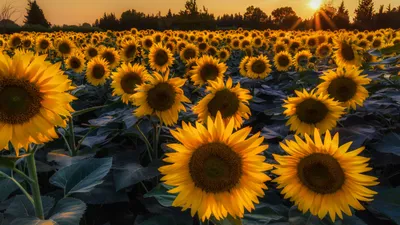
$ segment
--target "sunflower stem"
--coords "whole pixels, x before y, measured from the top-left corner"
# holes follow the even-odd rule
[[[36,165],[35,158],[35,151],[33,151],[30,155],[26,157],[29,174],[30,177],[34,182],[30,184],[33,198],[33,206],[34,204],[35,213],[38,218],[42,220],[44,219],[44,215],[42,201],[40,192],[39,181],[38,181]]]
[[[69,120],[69,131],[70,135],[69,136],[70,140],[70,144],[69,145],[71,149],[72,155],[72,156],[76,156],[76,150],[74,129],[73,121],[73,117],[72,116]]]
[[[16,168],[14,168],[13,171],[22,177],[22,178],[30,183],[32,183],[35,181],[32,179],[22,171]]]
[[[135,126],[138,131],[142,137],[144,142],[145,142],[147,151],[149,156],[149,160],[152,161],[152,148],[150,143],[147,138],[141,130],[139,126],[139,123],[141,122],[139,122],[135,124]]]
[[[9,179],[14,183],[16,184],[14,185],[18,185],[17,186],[23,193],[32,204],[34,204],[34,202],[31,196],[21,184],[14,178],[10,176],[9,176],[3,172],[0,171],[1,176],[4,177],[5,177]]]

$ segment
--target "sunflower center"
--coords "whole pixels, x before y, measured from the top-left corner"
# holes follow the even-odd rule
[[[298,170],[298,176],[302,183],[310,189],[315,192],[321,194],[329,194],[334,193],[339,190],[342,186],[345,180],[345,176],[343,170],[337,160],[330,155],[326,154],[318,153],[314,153],[300,160],[297,168]]]
[[[184,58],[187,59],[195,58],[196,56],[196,51],[194,49],[190,48],[186,49],[185,49],[183,53]]]
[[[257,45],[261,45],[262,43],[261,39],[257,38],[257,40],[256,38],[254,43]]]
[[[334,99],[339,101],[341,102],[345,102],[353,98],[356,93],[357,89],[357,85],[352,79],[345,77],[340,77],[331,81],[331,82],[328,88],[328,92]]]
[[[316,45],[316,40],[314,39],[309,39],[308,41],[308,45],[312,47]]]
[[[146,39],[144,43],[147,48],[150,48],[153,44],[152,40],[148,39]]]
[[[285,51],[285,46],[283,45],[277,45],[276,48],[276,53],[281,53],[279,52]]]
[[[303,67],[306,67],[308,65],[309,61],[308,57],[306,56],[300,56],[298,59],[298,64]]]
[[[126,57],[129,58],[133,58],[135,56],[136,50],[137,49],[135,45],[130,45],[126,47],[125,52],[124,52]]]
[[[266,66],[264,61],[260,60],[256,60],[252,65],[251,67],[252,71],[258,74],[260,74],[264,73],[267,67]]]
[[[374,40],[373,43],[373,47],[376,48],[380,46],[381,45],[381,41],[379,40]]]
[[[225,51],[221,51],[220,53],[220,57],[221,59],[225,59],[227,57],[227,53]]]
[[[200,70],[200,74],[201,78],[205,81],[211,80],[215,80],[219,73],[219,70],[217,66],[213,64],[206,64],[202,66]]]
[[[97,64],[95,65],[94,65],[92,70],[93,76],[94,78],[99,79],[103,78],[105,74],[106,71],[103,65]]]
[[[299,120],[305,123],[310,124],[314,124],[320,122],[325,118],[329,111],[325,104],[317,100],[313,99],[310,98],[305,100],[296,106],[296,115],[298,116]]]
[[[213,56],[215,56],[217,53],[217,51],[214,47],[210,47],[210,49],[209,47],[207,51],[208,55]]]
[[[19,46],[17,45],[21,44],[21,39],[18,37],[16,37],[12,39],[12,45],[15,46]]]
[[[114,63],[116,60],[116,59],[113,53],[109,51],[107,51],[103,53],[102,56],[110,65]]]
[[[94,48],[90,48],[88,51],[88,55],[92,58],[96,57],[98,55],[98,51]]]
[[[60,44],[58,48],[59,51],[63,54],[69,54],[71,52],[71,48],[69,44],[65,42],[64,42]]]
[[[198,46],[200,50],[205,50],[207,48],[207,44],[203,42],[198,45]]]
[[[327,46],[322,46],[319,50],[319,54],[322,56],[327,56],[329,52],[329,47]]]
[[[41,107],[41,102],[43,98],[42,94],[36,86],[28,81],[23,80],[11,79],[0,80],[0,121],[4,123],[11,124],[22,124],[29,121],[33,117],[40,112]]]
[[[351,61],[355,59],[355,55],[353,49],[350,45],[346,43],[342,43],[342,52],[341,50],[342,56],[343,58],[348,61]]]
[[[172,86],[168,83],[160,83],[156,85],[153,88],[148,91],[147,101],[151,108],[158,111],[164,111],[168,110],[172,107],[175,102],[176,93],[173,86]]]
[[[71,68],[76,69],[80,68],[82,64],[81,63],[81,62],[78,58],[74,57],[72,59],[71,57],[70,64]]]
[[[283,67],[287,67],[289,65],[290,61],[288,56],[286,55],[281,55],[278,59],[278,64]]]
[[[293,42],[290,47],[291,50],[294,51],[301,46],[300,45],[298,42]]]
[[[27,48],[31,46],[31,41],[30,40],[26,40],[23,42],[23,46]]]
[[[142,79],[141,79],[140,75],[134,72],[127,72],[129,73],[125,74],[121,80],[121,86],[125,93],[132,94],[134,93],[134,88],[135,90],[136,85],[139,85],[143,83]]]
[[[220,111],[222,115],[223,118],[227,118],[232,116],[238,111],[239,107],[239,100],[236,94],[232,92],[228,89],[222,89],[224,90],[217,91],[213,99],[207,105],[209,113],[214,117],[215,117],[218,111]]]
[[[160,66],[161,66],[165,65],[168,61],[169,58],[167,52],[163,50],[158,50],[155,55],[154,58],[156,64]]]
[[[49,42],[46,40],[42,40],[40,43],[40,48],[43,49],[47,49],[49,46]]]
[[[228,146],[222,143],[207,143],[195,150],[189,162],[189,171],[195,185],[196,186],[205,191],[210,193],[219,193],[229,191],[238,184],[242,175],[242,161],[241,157]]]

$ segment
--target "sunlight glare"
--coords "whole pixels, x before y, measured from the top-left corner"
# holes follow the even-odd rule
[[[322,3],[322,1],[320,0],[310,0],[309,5],[310,8],[314,10],[315,10],[319,9]]]

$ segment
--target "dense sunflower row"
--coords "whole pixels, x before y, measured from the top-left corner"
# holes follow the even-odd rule
[[[176,152],[166,154],[165,162],[170,163],[159,169],[163,175],[162,182],[175,187],[169,191],[178,195],[172,205],[191,210],[192,217],[196,214],[204,221],[212,216],[219,220],[228,216],[243,217],[245,209],[252,212],[267,187],[266,182],[272,179],[265,173],[270,169],[277,177],[272,181],[277,183],[285,198],[290,198],[304,213],[308,211],[322,219],[328,214],[334,222],[336,216],[342,217],[342,212],[348,215],[352,214],[350,207],[360,210],[364,208],[359,201],[371,201],[375,192],[366,187],[378,184],[377,178],[361,174],[372,169],[367,164],[368,159],[359,155],[365,148],[348,151],[351,143],[339,145],[339,133],[332,137],[329,131],[335,127],[340,117],[362,105],[369,93],[364,86],[372,82],[363,72],[362,68],[368,68],[370,62],[379,61],[377,57],[368,54],[367,50],[374,48],[378,49],[400,43],[400,31],[384,30],[372,32],[351,32],[245,31],[240,29],[232,31],[171,31],[159,32],[133,30],[127,31],[83,34],[73,33],[20,33],[0,36],[0,106],[0,148],[8,149],[10,142],[15,149],[26,148],[32,143],[41,144],[58,137],[54,127],[65,127],[73,109],[70,104],[75,98],[69,93],[75,86],[62,70],[71,70],[86,77],[87,82],[94,86],[107,85],[109,80],[115,96],[120,96],[123,102],[134,106],[133,112],[137,117],[154,116],[167,126],[178,124],[180,111],[190,110],[199,117],[195,125],[185,123],[170,134],[179,142],[167,145]],[[320,76],[321,82],[315,89],[294,91],[296,96],[287,98],[283,106],[291,130],[296,132],[295,139],[280,144],[288,156],[274,155],[277,164],[268,164],[262,154],[268,147],[259,133],[251,135],[251,127],[241,127],[251,116],[249,102],[252,98],[251,92],[232,80],[227,72],[236,69],[244,77],[251,79],[264,79],[274,71],[317,71],[320,64],[328,65],[328,69]],[[189,83],[199,88],[205,87],[206,95],[189,109],[190,99],[186,96],[182,87]],[[240,61],[233,69],[230,59],[239,55]],[[177,72],[177,65],[184,65],[183,73]]]

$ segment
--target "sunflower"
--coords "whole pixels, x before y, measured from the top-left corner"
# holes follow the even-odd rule
[[[154,43],[152,37],[147,36],[145,37],[141,40],[141,45],[144,49],[148,50],[152,47]]]
[[[227,67],[225,63],[220,63],[219,60],[211,56],[205,55],[203,56],[197,60],[197,66],[193,66],[192,74],[191,78],[195,85],[202,85],[206,83],[207,81],[212,80],[212,81],[223,78],[225,73],[227,69]]]
[[[9,38],[8,45],[10,48],[16,48],[20,47],[20,46],[22,43],[22,36],[20,34],[16,33],[12,34]]]
[[[384,47],[385,47],[385,43],[382,37],[375,37],[373,41],[371,43],[371,47],[376,49],[380,49]]]
[[[161,72],[165,72],[173,63],[173,58],[174,60],[172,53],[166,48],[161,45],[157,44],[154,44],[151,48],[149,54],[149,59],[150,67],[154,70]]]
[[[75,49],[75,46],[72,41],[65,37],[61,38],[56,40],[56,49],[57,53],[63,57],[67,57],[72,54]]]
[[[316,37],[312,36],[310,37],[308,37],[306,43],[307,47],[311,49],[316,48],[318,44],[318,39]]]
[[[316,51],[317,56],[321,58],[326,58],[330,56],[332,52],[332,48],[330,44],[324,43],[323,43],[319,45]]]
[[[299,52],[294,56],[294,65],[296,68],[296,70],[301,72],[304,71],[308,70],[310,62],[310,60],[312,56],[311,52],[308,50],[303,50]]]
[[[134,40],[128,40],[130,41],[125,41],[121,46],[120,54],[123,61],[128,62],[134,61],[135,58],[138,52],[138,45],[136,41]]]
[[[86,72],[86,78],[89,83],[95,86],[103,85],[106,81],[106,80],[110,75],[110,70],[107,61],[99,56],[97,56],[89,61]]]
[[[199,44],[197,45],[199,50],[201,53],[205,53],[206,52],[208,48],[208,44],[204,42],[199,42],[201,43],[197,43]]]
[[[342,107],[340,103],[329,97],[329,95],[320,94],[316,94],[314,90],[309,93],[304,88],[303,92],[295,91],[297,97],[290,97],[283,101],[286,103],[282,106],[285,108],[284,114],[288,117],[290,117],[286,124],[288,127],[290,124],[290,130],[296,131],[296,134],[312,134],[314,128],[318,128],[323,132],[330,130],[336,126],[338,120],[344,113],[344,107]]]
[[[348,151],[352,141],[339,146],[339,135],[337,132],[332,138],[329,130],[325,134],[324,140],[322,140],[318,129],[314,129],[314,141],[306,133],[304,141],[295,134],[295,141],[286,140],[285,143],[280,143],[281,148],[290,155],[285,156],[273,155],[278,164],[272,172],[279,176],[273,181],[279,184],[278,188],[283,188],[282,193],[285,199],[290,198],[304,214],[310,209],[311,214],[322,219],[328,214],[333,222],[337,216],[343,219],[342,212],[350,216],[352,215],[350,206],[358,210],[365,210],[359,201],[373,201],[372,197],[378,193],[367,188],[369,186],[374,186],[378,184],[377,178],[362,173],[372,170],[368,165],[369,158],[363,157],[358,155],[366,148],[362,147],[352,151]]]
[[[362,49],[356,45],[356,44],[352,39],[345,35],[341,35],[338,39],[335,40],[335,48],[337,49],[334,55],[335,60],[337,65],[344,65],[342,66],[353,65],[358,67],[361,65],[362,61],[362,55],[360,52]]]
[[[85,54],[85,58],[88,60],[92,59],[99,55],[99,52],[97,48],[93,45],[89,45],[85,48],[84,52]]]
[[[187,44],[180,52],[180,58],[183,62],[187,62],[189,60],[197,57],[199,53],[198,47],[193,44]]]
[[[290,67],[291,67],[293,62],[291,54],[285,51],[283,51],[275,55],[274,60],[274,64],[278,71],[288,71]]]
[[[107,62],[111,70],[115,68],[119,65],[120,61],[120,56],[118,52],[113,48],[111,48],[107,47],[102,49],[99,55],[100,57],[105,59]]]
[[[292,54],[294,54],[301,46],[301,42],[297,40],[294,40],[290,42],[289,45],[289,49]]]
[[[167,43],[166,41],[165,47],[173,54],[175,54],[176,50],[176,46],[174,42],[172,41],[168,41]]]
[[[220,50],[219,50],[217,54],[218,58],[219,58],[220,62],[225,62],[229,59],[230,55],[230,51],[228,49],[224,48]]]
[[[36,51],[39,52],[46,52],[53,47],[52,46],[50,39],[44,36],[39,36],[38,38],[37,36],[36,43]]]
[[[192,73],[195,66],[197,66],[197,58],[193,58],[193,59],[188,60],[185,65],[185,77],[187,78],[192,76],[193,75]]]
[[[231,44],[230,44],[232,49],[236,50],[240,49],[240,40],[239,39],[235,39],[233,40],[232,40]]]
[[[210,118],[207,119],[207,128],[198,122],[194,128],[191,124],[182,123],[182,127],[170,133],[181,143],[167,145],[176,152],[166,154],[164,161],[172,164],[160,167],[159,171],[164,175],[161,179],[165,184],[176,187],[167,192],[178,194],[173,203],[174,207],[182,207],[184,211],[190,207],[192,216],[198,215],[199,219],[204,221],[212,216],[220,220],[230,215],[235,218],[244,216],[244,209],[251,211],[255,209],[254,203],[259,203],[258,197],[264,197],[264,189],[268,187],[263,183],[271,179],[264,172],[273,168],[265,162],[265,157],[260,154],[267,149],[269,145],[261,145],[263,138],[258,133],[246,139],[251,130],[249,126],[233,133],[234,121],[233,117],[226,126],[220,113],[217,113],[215,121]]]
[[[84,69],[85,63],[84,57],[81,53],[75,52],[67,58],[66,62],[67,68],[71,69],[75,72],[77,73],[81,73]]]
[[[269,61],[267,57],[262,55],[257,56],[259,57],[251,57],[248,62],[246,66],[247,74],[248,77],[255,79],[263,79],[269,75],[272,70],[271,71],[271,66]]]
[[[25,49],[30,49],[34,44],[34,42],[32,38],[28,36],[26,37],[24,37],[21,42],[22,47]]]
[[[9,141],[13,145],[18,156],[20,147],[27,150],[30,143],[40,144],[58,138],[55,128],[57,126],[66,127],[65,118],[70,117],[73,110],[69,104],[76,98],[67,92],[72,89],[71,82],[63,73],[60,69],[60,63],[52,64],[45,62],[46,55],[36,56],[32,53],[21,51],[16,51],[12,59],[8,56],[0,53],[0,95],[0,149],[8,149]]]
[[[249,62],[250,58],[251,57],[246,56],[244,57],[243,57],[239,65],[239,72],[241,75],[246,77],[247,75],[247,63]]]
[[[228,79],[225,85],[222,79],[215,81],[209,81],[209,85],[207,86],[207,90],[209,94],[199,101],[196,106],[193,107],[193,112],[198,115],[198,121],[202,123],[206,122],[207,118],[210,116],[214,119],[218,111],[221,112],[223,120],[227,123],[229,122],[231,118],[234,118],[234,128],[236,129],[240,127],[243,123],[243,118],[248,120],[251,113],[249,107],[248,108],[249,101],[252,97],[247,89],[242,89],[239,82],[235,87],[233,87],[231,78]]]
[[[147,71],[145,67],[139,64],[135,64],[133,65],[129,63],[123,63],[117,70],[117,71],[112,74],[112,81],[111,86],[114,90],[113,91],[113,96],[117,95],[121,97],[122,101],[127,105],[131,96],[135,93],[134,89],[139,85],[143,84],[148,78],[150,76]]]
[[[264,43],[262,38],[261,37],[257,37],[253,39],[252,42],[253,47],[258,48],[260,48]]]
[[[318,89],[317,93],[327,94],[331,97],[340,102],[344,107],[356,109],[356,105],[362,106],[364,101],[368,96],[368,92],[364,86],[370,83],[371,79],[367,78],[366,75],[361,75],[362,71],[354,67],[339,67],[336,71],[330,70],[324,73],[320,78],[325,81],[317,86]]]
[[[187,80],[177,77],[169,79],[169,73],[167,72],[164,77],[155,71],[149,79],[148,78],[149,83],[144,83],[140,85],[135,89],[136,93],[132,95],[132,103],[138,107],[134,112],[135,116],[140,117],[147,115],[156,115],[162,123],[168,126],[174,125],[178,120],[178,115],[180,111],[186,111],[185,106],[182,104],[191,102],[184,94],[183,90],[181,88]]]
[[[282,41],[278,41],[278,42],[274,44],[273,49],[274,53],[276,54],[282,51],[286,51],[288,50],[288,46],[283,42]]]

